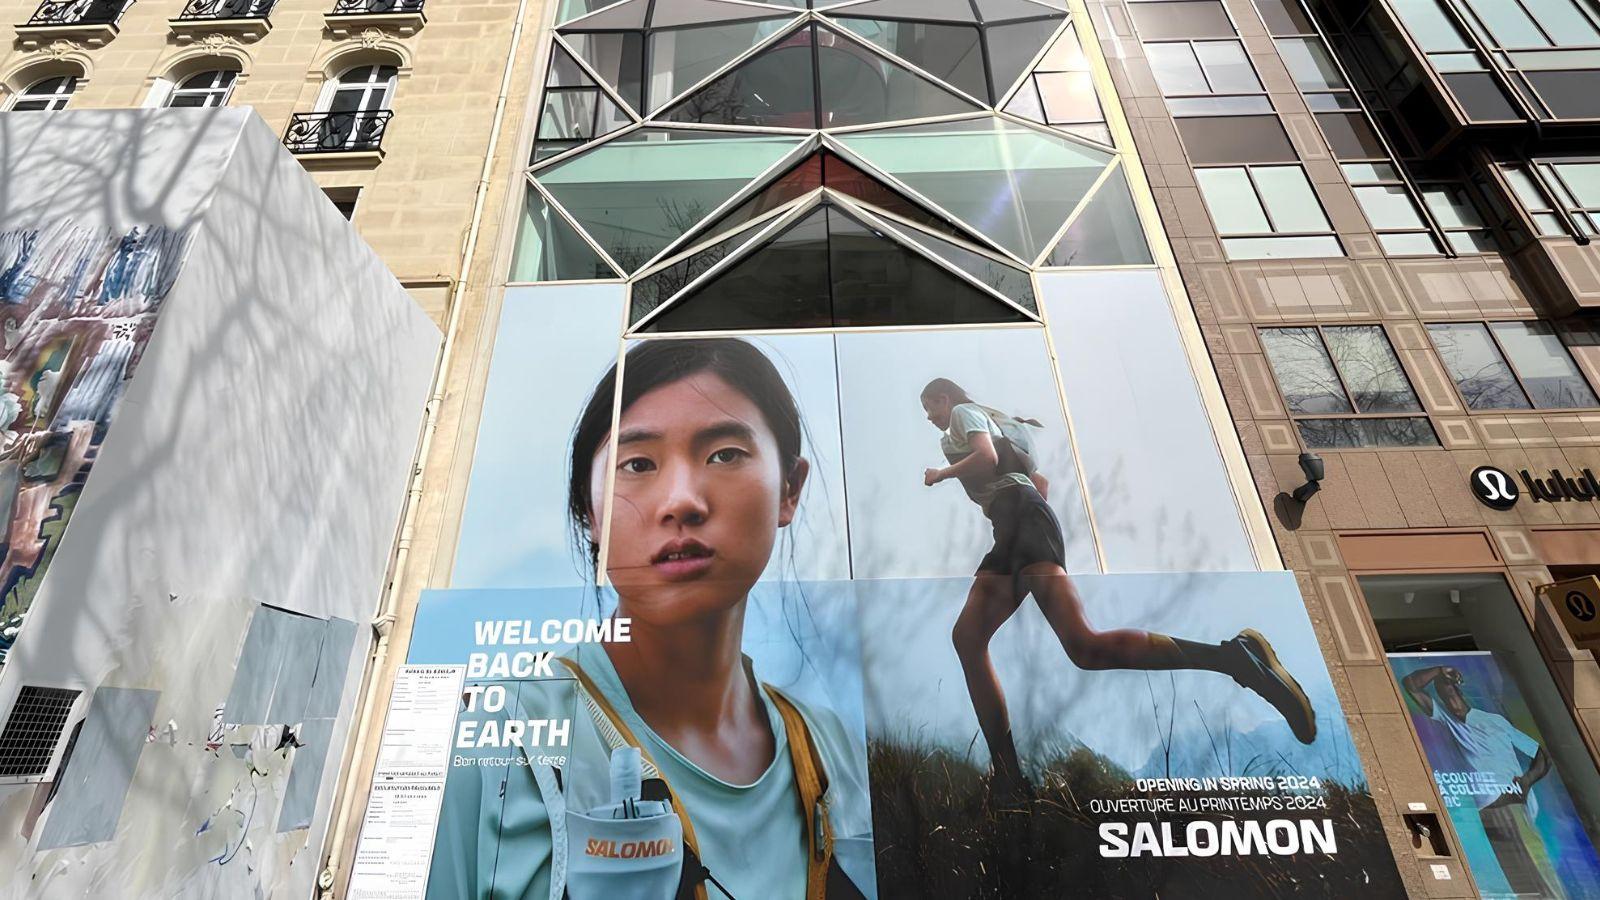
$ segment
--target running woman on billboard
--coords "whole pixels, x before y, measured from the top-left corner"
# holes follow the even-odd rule
[[[946,378],[936,378],[923,389],[920,399],[929,421],[942,432],[939,445],[949,465],[925,470],[924,483],[929,487],[956,478],[992,524],[994,544],[981,561],[951,637],[964,670],[969,694],[991,757],[993,774],[991,789],[999,798],[1012,797],[1028,790],[1011,730],[1004,694],[989,655],[989,641],[1031,593],[1073,664],[1085,670],[1118,669],[1152,670],[1191,669],[1219,672],[1260,695],[1284,717],[1298,740],[1309,745],[1316,737],[1315,713],[1304,691],[1279,661],[1268,640],[1252,628],[1216,645],[1136,629],[1096,630],[1086,616],[1083,602],[1065,568],[1064,542],[1060,524],[1038,489],[1038,476],[1030,454],[1021,453],[987,407],[976,404],[958,384]]]
[[[809,470],[798,405],[772,362],[750,343],[732,339],[646,341],[627,353],[619,390],[617,366],[600,381],[579,420],[572,441],[568,514],[577,540],[597,567],[601,535],[608,539],[607,573],[617,595],[616,617],[630,620],[630,640],[581,646],[560,661],[579,681],[582,700],[567,763],[556,776],[536,765],[513,765],[502,795],[498,773],[448,789],[428,897],[543,898],[565,895],[573,900],[786,900],[864,896],[839,865],[836,839],[871,834],[864,763],[834,712],[797,701],[758,681],[741,646],[749,593],[770,561],[780,533],[795,518]],[[655,855],[676,852],[680,841],[684,859],[663,873]],[[613,396],[621,407],[616,433],[612,435]],[[605,503],[608,475],[615,481],[612,503]],[[659,818],[682,820],[663,830]]]

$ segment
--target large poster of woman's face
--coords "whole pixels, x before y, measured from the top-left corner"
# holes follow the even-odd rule
[[[1263,572],[1106,574],[1094,528],[1096,473],[1078,471],[1077,442],[1049,340],[1041,327],[615,340],[620,292],[596,285],[593,306],[563,313],[596,326],[544,354],[523,352],[506,335],[539,319],[503,318],[456,564],[456,589],[428,595],[419,611],[408,662],[461,667],[464,688],[454,721],[428,897],[653,898],[1056,897],[1091,884],[1094,897],[1339,895],[1357,889],[1400,890],[1375,808],[1292,576]]]

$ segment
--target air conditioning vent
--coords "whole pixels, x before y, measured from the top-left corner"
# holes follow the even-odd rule
[[[80,692],[76,690],[23,686],[0,735],[0,777],[38,777],[46,775]]]

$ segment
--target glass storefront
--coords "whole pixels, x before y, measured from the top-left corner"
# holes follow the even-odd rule
[[[1481,895],[1488,898],[1600,898],[1600,861],[1594,846],[1600,827],[1600,777],[1562,696],[1532,637],[1521,607],[1504,578],[1498,574],[1364,575],[1359,581],[1444,804]]]

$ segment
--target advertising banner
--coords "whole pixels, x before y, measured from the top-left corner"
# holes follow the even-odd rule
[[[408,664],[465,668],[426,896],[444,898],[786,898],[1279,897],[1401,892],[1391,854],[1293,576],[1250,571],[1238,512],[1224,486],[1220,502],[1200,502],[1138,460],[1111,407],[1088,405],[1093,439],[1076,430],[1043,327],[623,339],[603,333],[621,298],[591,287],[507,291],[450,590],[425,593],[416,617]],[[1184,396],[1107,363],[1098,389]],[[1170,417],[1187,447],[1200,456],[1214,446],[1201,418]],[[593,333],[537,331],[556,311],[597,324]],[[1180,472],[1191,482],[1223,477],[1197,466]],[[1156,539],[1171,552],[1136,551]]]
[[[420,607],[409,664],[466,666],[428,890],[428,897],[695,897],[694,873],[711,898],[801,898],[814,878],[829,884],[829,897],[1201,897],[1333,896],[1377,885],[1399,890],[1383,833],[1292,577],[1281,573],[1083,576],[1071,582],[1108,632],[1061,620],[1056,601],[1028,602],[996,632],[979,659],[963,633],[972,578],[763,583],[744,587],[712,580],[676,597],[584,588],[431,592]],[[1163,644],[1220,657],[1217,672],[1178,663]],[[1292,681],[1304,709],[1280,685]]]
[[[1487,898],[1600,898],[1600,860],[1529,708],[1510,673],[1490,651],[1389,654],[1389,662],[1402,689],[1436,781],[1481,895]]]

